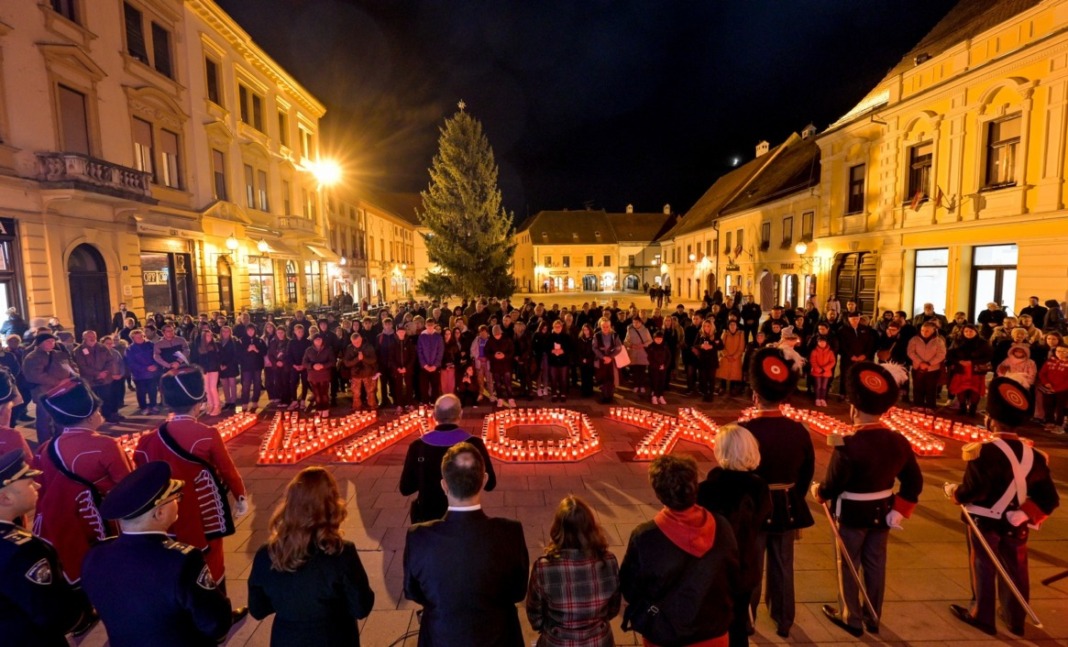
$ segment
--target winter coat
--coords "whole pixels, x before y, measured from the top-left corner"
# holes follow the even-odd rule
[[[927,371],[937,371],[941,369],[947,354],[945,342],[941,335],[937,333],[927,340],[922,335],[917,335],[908,341],[908,356],[914,368],[918,368],[921,363],[929,364]]]
[[[233,378],[237,378],[239,371],[239,352],[238,342],[234,337],[227,341],[221,341],[217,343],[219,349],[220,379]]]
[[[549,366],[568,366],[571,360],[572,344],[572,339],[570,335],[565,332],[560,333],[550,333],[546,341],[547,345],[547,359]],[[555,355],[552,351],[558,346],[564,353],[560,355]]]
[[[631,364],[638,366],[648,365],[649,362],[646,353],[646,346],[652,342],[652,338],[648,328],[643,326],[640,330],[631,325],[627,327],[624,341],[624,345],[627,349]]]
[[[718,368],[719,360],[719,350],[722,346],[721,342],[713,337],[707,337],[703,335],[699,335],[695,341],[694,348],[697,352],[697,360],[696,365],[700,368],[714,370]],[[704,348],[707,344],[708,348]]]
[[[254,337],[249,339],[245,339],[239,342],[238,353],[238,362],[242,373],[256,373],[264,369],[268,351],[268,345],[262,338]],[[248,350],[250,347],[254,347],[255,351]]]
[[[742,369],[745,352],[745,332],[740,328],[733,333],[725,329],[720,340],[723,350],[716,374],[716,378],[732,381],[741,381],[743,373]]]
[[[1007,377],[1014,380],[1026,388],[1030,389],[1034,384],[1037,374],[1037,370],[1035,362],[1030,358],[1029,353],[1022,359],[1018,359],[1011,354],[1017,348],[1021,348],[1029,352],[1028,344],[1017,343],[1013,344],[1006,359],[999,364],[997,368],[997,375]]]
[[[287,338],[281,339],[273,338],[268,345],[267,358],[267,366],[273,370],[281,370],[287,367],[288,348],[290,340]],[[280,361],[283,366],[276,366]]]
[[[109,350],[102,344],[97,343],[90,347],[86,344],[79,345],[74,352],[74,361],[83,380],[90,386],[103,386],[112,383],[110,364],[112,360]],[[99,377],[100,372],[107,372],[107,376]]]
[[[204,373],[219,372],[220,368],[220,355],[219,348],[217,343],[213,343],[209,346],[203,348],[198,344],[194,346],[191,361],[200,366]]]
[[[665,373],[671,369],[671,363],[672,353],[667,344],[662,342],[658,344],[654,341],[645,349],[649,364],[649,369],[651,373],[657,373],[661,374]]]
[[[439,334],[425,331],[418,336],[417,345],[417,351],[419,367],[428,366],[441,367],[444,353],[444,344],[443,337]]]
[[[154,350],[152,342],[147,341],[140,343],[132,343],[127,349],[125,356],[125,362],[130,374],[134,380],[143,380],[152,379],[159,376],[162,372],[160,368],[153,358],[153,354]],[[149,370],[151,367],[156,367],[155,371]]]
[[[1055,393],[1060,393],[1068,391],[1068,363],[1060,360],[1055,357],[1047,361],[1039,372],[1037,384],[1042,388],[1046,390],[1048,384],[1048,391]]]
[[[377,354],[371,345],[365,343],[358,348],[351,344],[345,348],[342,361],[348,372],[351,379],[365,379],[373,377],[378,371],[378,365]]]
[[[491,336],[487,341],[484,352],[489,361],[491,372],[495,374],[511,373],[513,367],[515,351],[514,344],[511,339],[503,335],[499,339],[495,337]],[[504,357],[500,358],[495,357],[497,353],[501,353]]]
[[[314,344],[308,347],[303,356],[302,362],[306,369],[309,382],[318,383],[329,382],[332,378],[332,371],[336,362],[336,356],[333,348],[324,343],[321,348],[317,348]],[[317,364],[321,368],[315,368]]]
[[[809,363],[812,377],[833,377],[834,372],[837,362],[836,355],[828,343],[827,347],[821,348],[817,346],[813,348],[809,356]]]

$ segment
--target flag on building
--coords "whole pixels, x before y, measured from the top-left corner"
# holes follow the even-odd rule
[[[923,189],[918,189],[911,200],[910,207],[912,210],[917,211],[920,204],[925,197]]]

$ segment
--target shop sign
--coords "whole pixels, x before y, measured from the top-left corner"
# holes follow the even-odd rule
[[[153,270],[143,271],[143,284],[146,286],[164,286],[168,285],[168,270],[165,269],[161,270]]]
[[[740,266],[736,264],[727,264],[726,267],[726,271],[740,271]]]
[[[785,270],[789,270],[794,269],[794,263],[780,263],[780,269]]]

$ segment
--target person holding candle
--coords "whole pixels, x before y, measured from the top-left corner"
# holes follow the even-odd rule
[[[376,599],[355,545],[343,539],[341,526],[347,515],[346,505],[333,476],[320,466],[303,469],[288,485],[282,500],[269,521],[270,538],[255,554],[248,585],[250,614],[258,620],[274,614],[270,645],[278,647],[360,647],[358,620],[368,617]]]
[[[946,495],[955,504],[964,504],[985,541],[993,550],[1025,599],[1029,599],[1028,551],[1027,544],[1031,529],[1037,529],[1059,505],[1059,497],[1051,475],[1048,456],[1017,435],[1015,429],[1026,424],[1032,412],[1033,402],[1029,391],[1013,381],[1000,377],[991,381],[984,424],[995,433],[991,440],[966,444],[963,449],[963,458],[967,463],[961,484],[947,483],[942,487]],[[990,555],[979,545],[972,529],[966,528],[973,598],[969,606],[950,604],[950,611],[956,618],[992,636],[997,635],[996,620],[999,615],[1014,635],[1024,635],[1025,611],[1004,583],[1000,582]]]
[[[721,514],[729,520],[738,545],[740,571],[738,588],[734,598],[734,617],[729,630],[731,647],[748,647],[751,627],[747,611],[753,592],[759,586],[761,574],[759,563],[763,560],[758,537],[773,509],[769,486],[755,471],[761,461],[759,446],[751,433],[743,425],[729,424],[718,430],[714,450],[718,466],[713,468],[698,488],[697,504],[714,513]]]
[[[749,381],[754,394],[755,409],[750,420],[742,423],[758,442],[760,461],[754,473],[769,484],[773,506],[756,539],[759,556],[757,582],[750,604],[755,619],[761,595],[763,556],[767,554],[767,587],[766,600],[779,637],[788,638],[795,619],[794,546],[800,530],[815,524],[804,498],[815,471],[815,453],[809,433],[802,423],[787,418],[779,406],[794,392],[799,375],[781,349],[770,347],[755,351],[751,361]]]
[[[879,365],[872,362],[856,362],[847,376],[847,390],[855,432],[847,436],[831,436],[835,448],[823,481],[811,485],[811,493],[818,503],[829,503],[848,557],[864,577],[864,589],[878,618],[871,616],[867,606],[861,604],[859,584],[846,569],[838,542],[838,605],[823,605],[822,610],[826,618],[856,638],[865,632],[878,633],[882,614],[889,529],[902,529],[901,522],[911,516],[923,487],[922,474],[909,441],[902,435],[886,427],[879,418],[898,402],[900,383],[905,379],[905,371],[894,364]],[[895,481],[901,483],[898,492],[894,492]]]
[[[610,551],[604,531],[598,524],[593,510],[580,498],[569,495],[559,503],[549,532],[549,542],[542,555],[534,562],[527,589],[526,612],[532,628],[540,633],[538,647],[612,647],[614,640],[609,622],[619,613],[621,602],[618,566],[615,555]]]

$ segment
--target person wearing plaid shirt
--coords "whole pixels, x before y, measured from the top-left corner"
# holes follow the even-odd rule
[[[538,647],[610,647],[615,644],[609,622],[620,612],[621,598],[618,565],[615,555],[607,550],[607,539],[597,523],[592,509],[582,499],[568,495],[559,503],[550,532],[550,541],[543,556],[535,561],[530,577],[526,602],[527,616],[533,629],[540,632]]]

